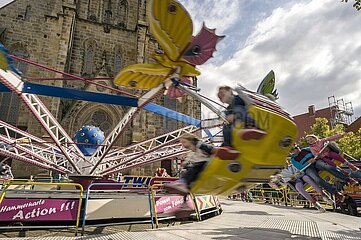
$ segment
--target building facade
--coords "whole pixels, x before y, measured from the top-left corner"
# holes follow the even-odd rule
[[[16,0],[0,8],[0,42],[13,54],[18,56],[61,71],[88,78],[111,87],[115,87],[111,79],[124,67],[136,63],[150,63],[154,61],[150,55],[159,47],[156,41],[149,33],[146,12],[146,0]],[[40,97],[47,107],[71,136],[83,125],[90,124],[100,127],[105,133],[110,133],[127,111],[127,107],[48,97]],[[142,110],[135,118],[117,144],[123,146],[150,138],[160,134],[183,126],[183,124]],[[40,137],[46,134],[38,122],[13,93],[2,93],[0,99],[0,119]],[[61,80],[63,76],[57,73],[40,69],[25,63],[16,61],[16,66],[33,82],[38,82],[44,84],[112,94],[116,92],[79,81],[71,80]],[[181,104],[172,99],[160,95],[155,101],[167,107],[181,112],[199,119],[201,114],[200,103],[187,96]],[[13,172],[19,176],[26,174],[36,174],[37,168],[13,162]],[[145,167],[133,170],[135,174],[152,174],[161,163],[156,163]],[[119,88],[140,96],[143,92]]]
[[[312,125],[316,123],[316,118],[324,118],[328,120],[329,127],[332,129],[335,126],[332,124],[343,124],[346,132],[357,132],[361,127],[361,116],[355,120],[346,121],[344,115],[348,118],[354,114],[345,113],[344,108],[331,105],[328,107],[316,110],[314,105],[310,105],[307,112],[299,115],[293,116],[295,122],[298,128],[298,132],[297,141],[304,137],[311,132]]]

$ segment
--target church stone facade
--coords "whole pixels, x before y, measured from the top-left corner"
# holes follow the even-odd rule
[[[156,41],[149,33],[146,12],[147,0],[16,0],[0,8],[0,41],[12,54],[58,70],[91,79],[95,82],[104,84],[110,87],[115,87],[111,79],[125,66],[137,63],[150,63],[155,61],[150,57],[158,46]],[[100,127],[105,133],[109,133],[117,124],[128,110],[127,107],[48,97],[41,97],[43,102],[71,136],[83,125],[90,124]],[[117,144],[121,146],[144,140],[185,125],[145,111],[140,111]],[[45,132],[35,118],[18,99],[16,95],[11,93],[3,93],[0,97],[0,119],[40,137],[44,136]],[[16,65],[25,75],[32,82],[111,94],[118,94],[113,91],[80,81],[72,80],[60,80],[66,76],[60,74],[40,69],[31,65],[16,61]],[[181,103],[160,95],[155,102],[199,119],[200,115],[200,103],[187,96]],[[42,172],[35,167],[14,161],[12,164],[15,175],[21,177]],[[151,174],[162,164],[156,163],[147,166],[132,170],[131,174]],[[144,92],[120,88],[118,89],[130,92],[139,96]],[[171,163],[163,164],[170,170]]]

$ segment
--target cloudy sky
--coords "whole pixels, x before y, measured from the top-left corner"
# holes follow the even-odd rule
[[[271,69],[275,71],[277,88],[280,96],[279,103],[294,115],[306,112],[308,106],[314,104],[316,109],[328,107],[328,97],[333,95],[338,99],[343,99],[347,102],[351,101],[355,112],[355,117],[361,116],[361,13],[352,8],[352,0],[347,4],[340,1],[329,0],[207,0],[181,0],[193,19],[194,23],[194,33],[198,32],[203,21],[208,27],[217,29],[216,34],[227,36],[217,46],[218,51],[214,54],[214,58],[199,67],[202,73],[199,79],[201,93],[216,99],[216,90],[219,83],[233,85],[239,83],[252,90],[256,90],[259,83]],[[10,1],[0,0],[0,7]]]
[[[332,0],[247,0],[242,1],[226,0],[181,0],[194,20],[195,32],[199,31],[203,20],[208,27],[217,29],[216,33],[227,36],[217,46],[218,51],[214,54],[214,58],[200,67],[202,74],[199,78],[199,83],[203,93],[209,96],[216,97],[216,90],[219,83],[233,85],[238,82],[252,90],[256,90],[259,83],[272,68],[276,75],[276,82],[280,98],[278,102],[293,115],[307,112],[307,106],[314,104],[316,109],[328,107],[328,97],[333,95],[338,99],[343,99],[347,102],[352,102],[356,117],[361,115],[361,13],[352,8],[352,1],[347,4]]]
[[[0,7],[2,7],[2,6],[7,4],[8,3],[13,1],[9,0],[0,0]]]

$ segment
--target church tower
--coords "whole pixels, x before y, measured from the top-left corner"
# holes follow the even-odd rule
[[[146,12],[147,0],[15,0],[0,9],[0,41],[13,54],[18,56],[58,70],[74,74],[111,87],[117,88],[112,81],[114,77],[123,67],[137,63],[152,63],[151,54],[159,47],[156,41],[149,33]],[[40,96],[40,98],[71,137],[82,125],[89,124],[99,127],[106,133],[110,133],[127,111],[127,107],[89,102]],[[116,145],[125,146],[181,127],[184,124],[141,110]],[[0,97],[0,119],[40,137],[44,136],[45,132],[37,121],[13,93],[2,93]],[[118,94],[114,91],[76,80],[63,80],[63,75],[48,71],[42,70],[26,63],[16,61],[16,65],[32,82],[44,84],[111,94]],[[159,96],[155,101],[157,103],[200,119],[200,103],[187,96],[181,104],[164,96]],[[35,174],[40,171],[35,167],[13,161],[13,169],[16,176],[23,177],[28,173]],[[148,175],[153,173],[160,163],[156,163],[145,167],[132,170],[133,174]],[[140,91],[118,88],[138,96],[144,93]]]

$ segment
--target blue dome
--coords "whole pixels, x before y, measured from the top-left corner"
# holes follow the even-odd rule
[[[86,125],[76,132],[74,139],[75,142],[79,148],[83,153],[86,156],[91,156],[96,150],[100,144],[102,144],[105,138],[104,136],[104,132],[102,131],[97,127],[90,125]]]

